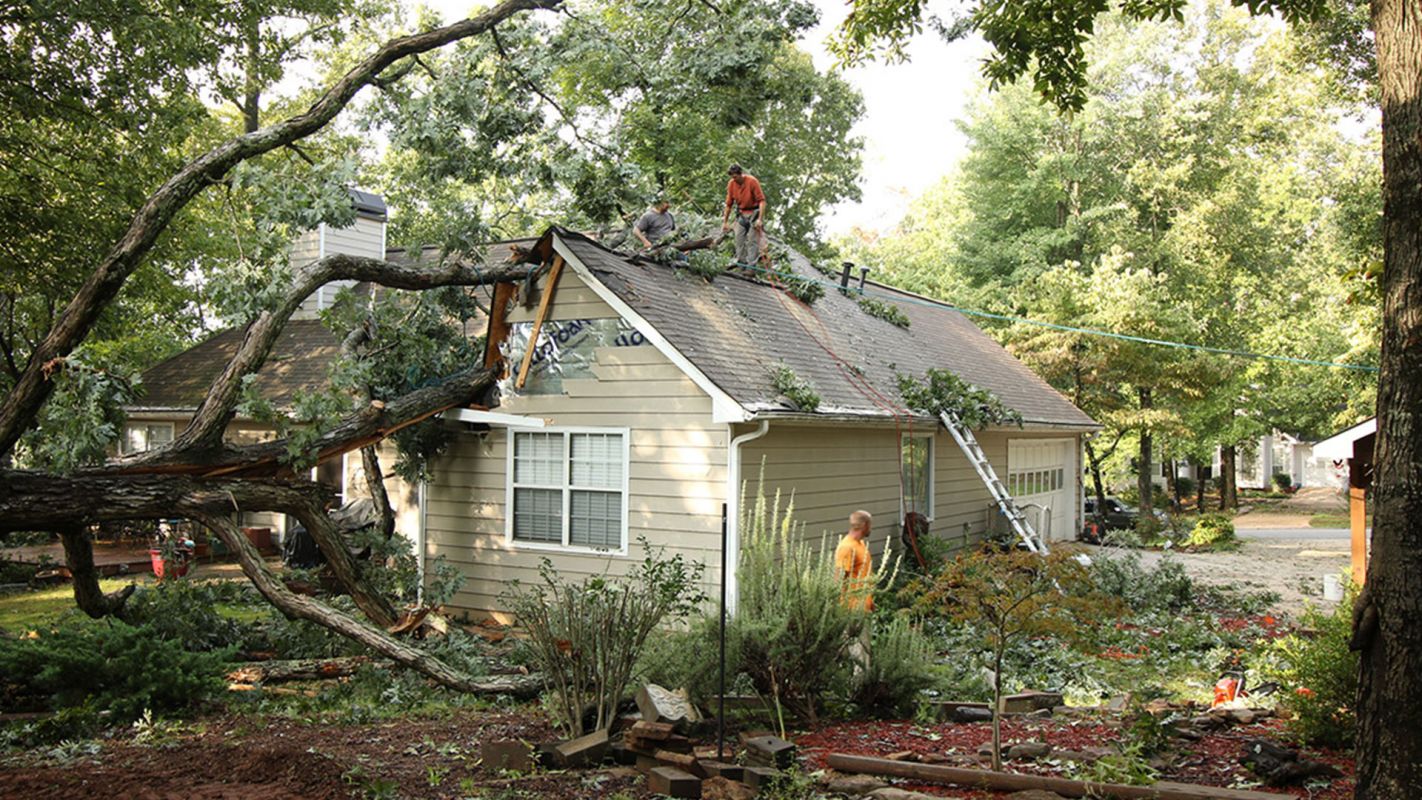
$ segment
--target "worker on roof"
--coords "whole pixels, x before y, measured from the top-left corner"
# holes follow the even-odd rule
[[[652,205],[637,221],[633,227],[633,234],[643,245],[644,249],[650,249],[655,245],[674,234],[676,230],[676,223],[674,217],[669,211],[669,202],[664,198],[658,197]]]
[[[856,510],[849,516],[849,529],[836,548],[833,561],[842,581],[842,599],[846,606],[852,610],[873,611],[873,599],[872,558],[867,545],[872,525],[872,515],[864,510]]]
[[[753,176],[745,173],[739,164],[732,164],[728,169],[728,180],[722,228],[723,232],[731,230],[732,224],[731,218],[732,210],[736,209],[735,230],[735,259],[739,266],[752,266],[756,264],[765,250],[765,241],[763,223],[766,201],[759,180]]]

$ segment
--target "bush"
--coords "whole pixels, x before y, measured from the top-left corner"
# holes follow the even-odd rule
[[[706,601],[698,587],[703,565],[687,563],[680,554],[666,560],[642,540],[647,556],[624,580],[593,575],[576,584],[562,581],[547,558],[542,561],[539,583],[526,587],[515,584],[506,596],[508,606],[526,632],[532,659],[550,685],[556,718],[571,737],[584,733],[584,713],[590,708],[594,714],[593,730],[609,725],[634,671],[640,651],[653,630],[668,617],[684,617]]]
[[[1232,520],[1226,514],[1205,514],[1199,518],[1185,543],[1187,546],[1204,549],[1219,550],[1236,548],[1239,544]]]
[[[224,690],[223,676],[230,651],[221,650],[205,653],[190,652],[178,641],[163,638],[148,626],[135,627],[119,621],[109,620],[66,625],[32,639],[0,640],[0,671],[7,700],[23,705],[62,709],[88,705],[96,712],[108,711],[114,724],[138,719],[147,708],[158,713],[190,709]]]
[[[1189,477],[1178,477],[1176,480],[1176,486],[1178,494],[1183,498],[1191,497],[1195,494],[1196,488],[1196,483],[1194,479]]]
[[[1293,487],[1292,477],[1286,473],[1276,473],[1272,475],[1271,482],[1274,487],[1278,492],[1287,493],[1291,491]]]
[[[933,663],[934,651],[932,643],[904,615],[897,615],[886,624],[879,625],[873,633],[868,657],[853,680],[851,701],[861,712],[880,717],[904,717],[913,713],[923,691],[934,685]]]
[[[1358,654],[1349,649],[1352,625],[1352,602],[1344,602],[1328,613],[1310,606],[1301,619],[1301,631],[1275,641],[1271,647],[1282,665],[1276,677],[1288,692],[1285,703],[1293,716],[1287,723],[1288,729],[1301,740],[1309,744],[1336,747],[1347,747],[1353,744],[1356,720],[1354,706],[1357,683]],[[1350,591],[1347,599],[1351,601],[1356,594]]]
[[[130,599],[125,610],[125,620],[134,626],[145,626],[161,638],[177,642],[187,651],[207,652],[244,646],[253,633],[254,624],[242,624],[218,611],[219,604],[264,605],[244,584],[228,581],[164,581],[153,585],[140,587]]]
[[[1179,562],[1168,558],[1161,561],[1150,571],[1142,567],[1140,557],[1132,552],[1123,555],[1110,557],[1102,556],[1094,559],[1090,567],[1090,577],[1098,592],[1120,599],[1134,612],[1141,613],[1160,611],[1172,613],[1195,607],[1197,593],[1195,585]]]

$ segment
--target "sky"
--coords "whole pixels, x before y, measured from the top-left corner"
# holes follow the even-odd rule
[[[836,204],[821,219],[823,230],[831,237],[857,228],[869,231],[889,229],[901,218],[911,200],[948,173],[965,152],[966,141],[955,125],[978,86],[979,65],[988,47],[977,38],[947,44],[928,32],[909,44],[909,61],[898,64],[871,64],[843,71],[844,77],[862,93],[866,112],[852,134],[863,137],[862,201]],[[821,23],[801,44],[822,71],[834,68],[834,59],[825,52],[824,41],[849,11],[845,0],[812,0],[820,9]],[[470,0],[425,0],[449,22],[468,10]]]

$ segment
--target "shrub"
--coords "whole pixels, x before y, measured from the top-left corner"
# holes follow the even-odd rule
[[[0,670],[6,694],[27,703],[58,709],[89,705],[96,711],[108,711],[114,723],[137,720],[146,709],[160,712],[186,710],[221,692],[225,685],[222,677],[231,651],[223,650],[205,653],[188,652],[179,641],[163,638],[148,626],[137,627],[113,620],[70,624],[30,639],[0,639]]]
[[[933,665],[934,649],[932,643],[904,615],[898,615],[886,624],[879,625],[873,633],[868,657],[853,680],[851,702],[864,713],[881,717],[902,717],[912,714],[922,691],[934,685]]]
[[[1189,477],[1176,477],[1176,489],[1179,495],[1183,498],[1187,498],[1193,496],[1196,491],[1196,483],[1194,479]]]
[[[1180,563],[1168,558],[1161,561],[1151,570],[1143,568],[1138,554],[1128,553],[1118,556],[1101,556],[1093,560],[1089,570],[1090,578],[1097,591],[1118,599],[1133,611],[1139,613],[1158,611],[1173,613],[1196,606],[1197,589]]]
[[[1272,648],[1282,665],[1276,677],[1287,691],[1285,705],[1293,714],[1287,724],[1289,731],[1308,744],[1337,747],[1352,746],[1355,732],[1355,695],[1357,687],[1358,654],[1349,649],[1352,625],[1352,602],[1343,602],[1329,613],[1310,606],[1303,615],[1301,630],[1274,642]],[[1350,591],[1348,600],[1352,600],[1356,593]]]
[[[207,652],[243,646],[256,625],[244,625],[218,611],[219,604],[259,605],[263,603],[253,596],[246,585],[229,581],[164,581],[153,585],[140,587],[130,599],[125,610],[125,620],[134,626],[145,626],[161,638],[177,642],[185,649],[197,652]]]
[[[728,652],[736,653],[736,671],[746,673],[755,690],[775,709],[783,732],[785,709],[814,723],[831,686],[842,681],[849,668],[848,652],[865,625],[865,615],[842,602],[843,582],[826,547],[813,548],[804,541],[804,527],[794,522],[793,500],[782,513],[779,493],[768,503],[762,487],[755,503],[742,514],[738,609],[727,628]],[[873,581],[877,587],[889,570],[887,552]]]
[[[969,428],[978,429],[991,425],[1022,424],[1021,414],[1002,403],[995,394],[963,380],[948,370],[930,368],[925,374],[927,384],[912,376],[897,374],[897,385],[907,407],[935,417],[947,412]]]
[[[630,680],[639,654],[651,632],[668,617],[682,617],[694,611],[706,598],[698,588],[703,566],[689,563],[679,554],[668,559],[641,540],[647,556],[625,579],[591,576],[576,584],[562,581],[547,558],[542,561],[539,582],[527,588],[516,583],[506,597],[508,605],[526,631],[532,658],[550,687],[556,717],[570,737],[584,734],[584,712],[591,708],[594,715],[592,730],[608,726]]]
[[[1215,550],[1236,548],[1238,543],[1233,522],[1226,514],[1207,514],[1201,516],[1186,541],[1186,545],[1191,547]]]
[[[1292,477],[1286,473],[1274,473],[1271,479],[1272,484],[1277,491],[1283,493],[1288,493],[1293,487]]]

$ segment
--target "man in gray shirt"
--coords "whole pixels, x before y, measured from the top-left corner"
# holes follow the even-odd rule
[[[658,198],[652,206],[633,226],[633,233],[646,249],[650,249],[658,242],[668,237],[675,232],[676,228],[674,217],[669,211],[669,203],[664,199]]]

